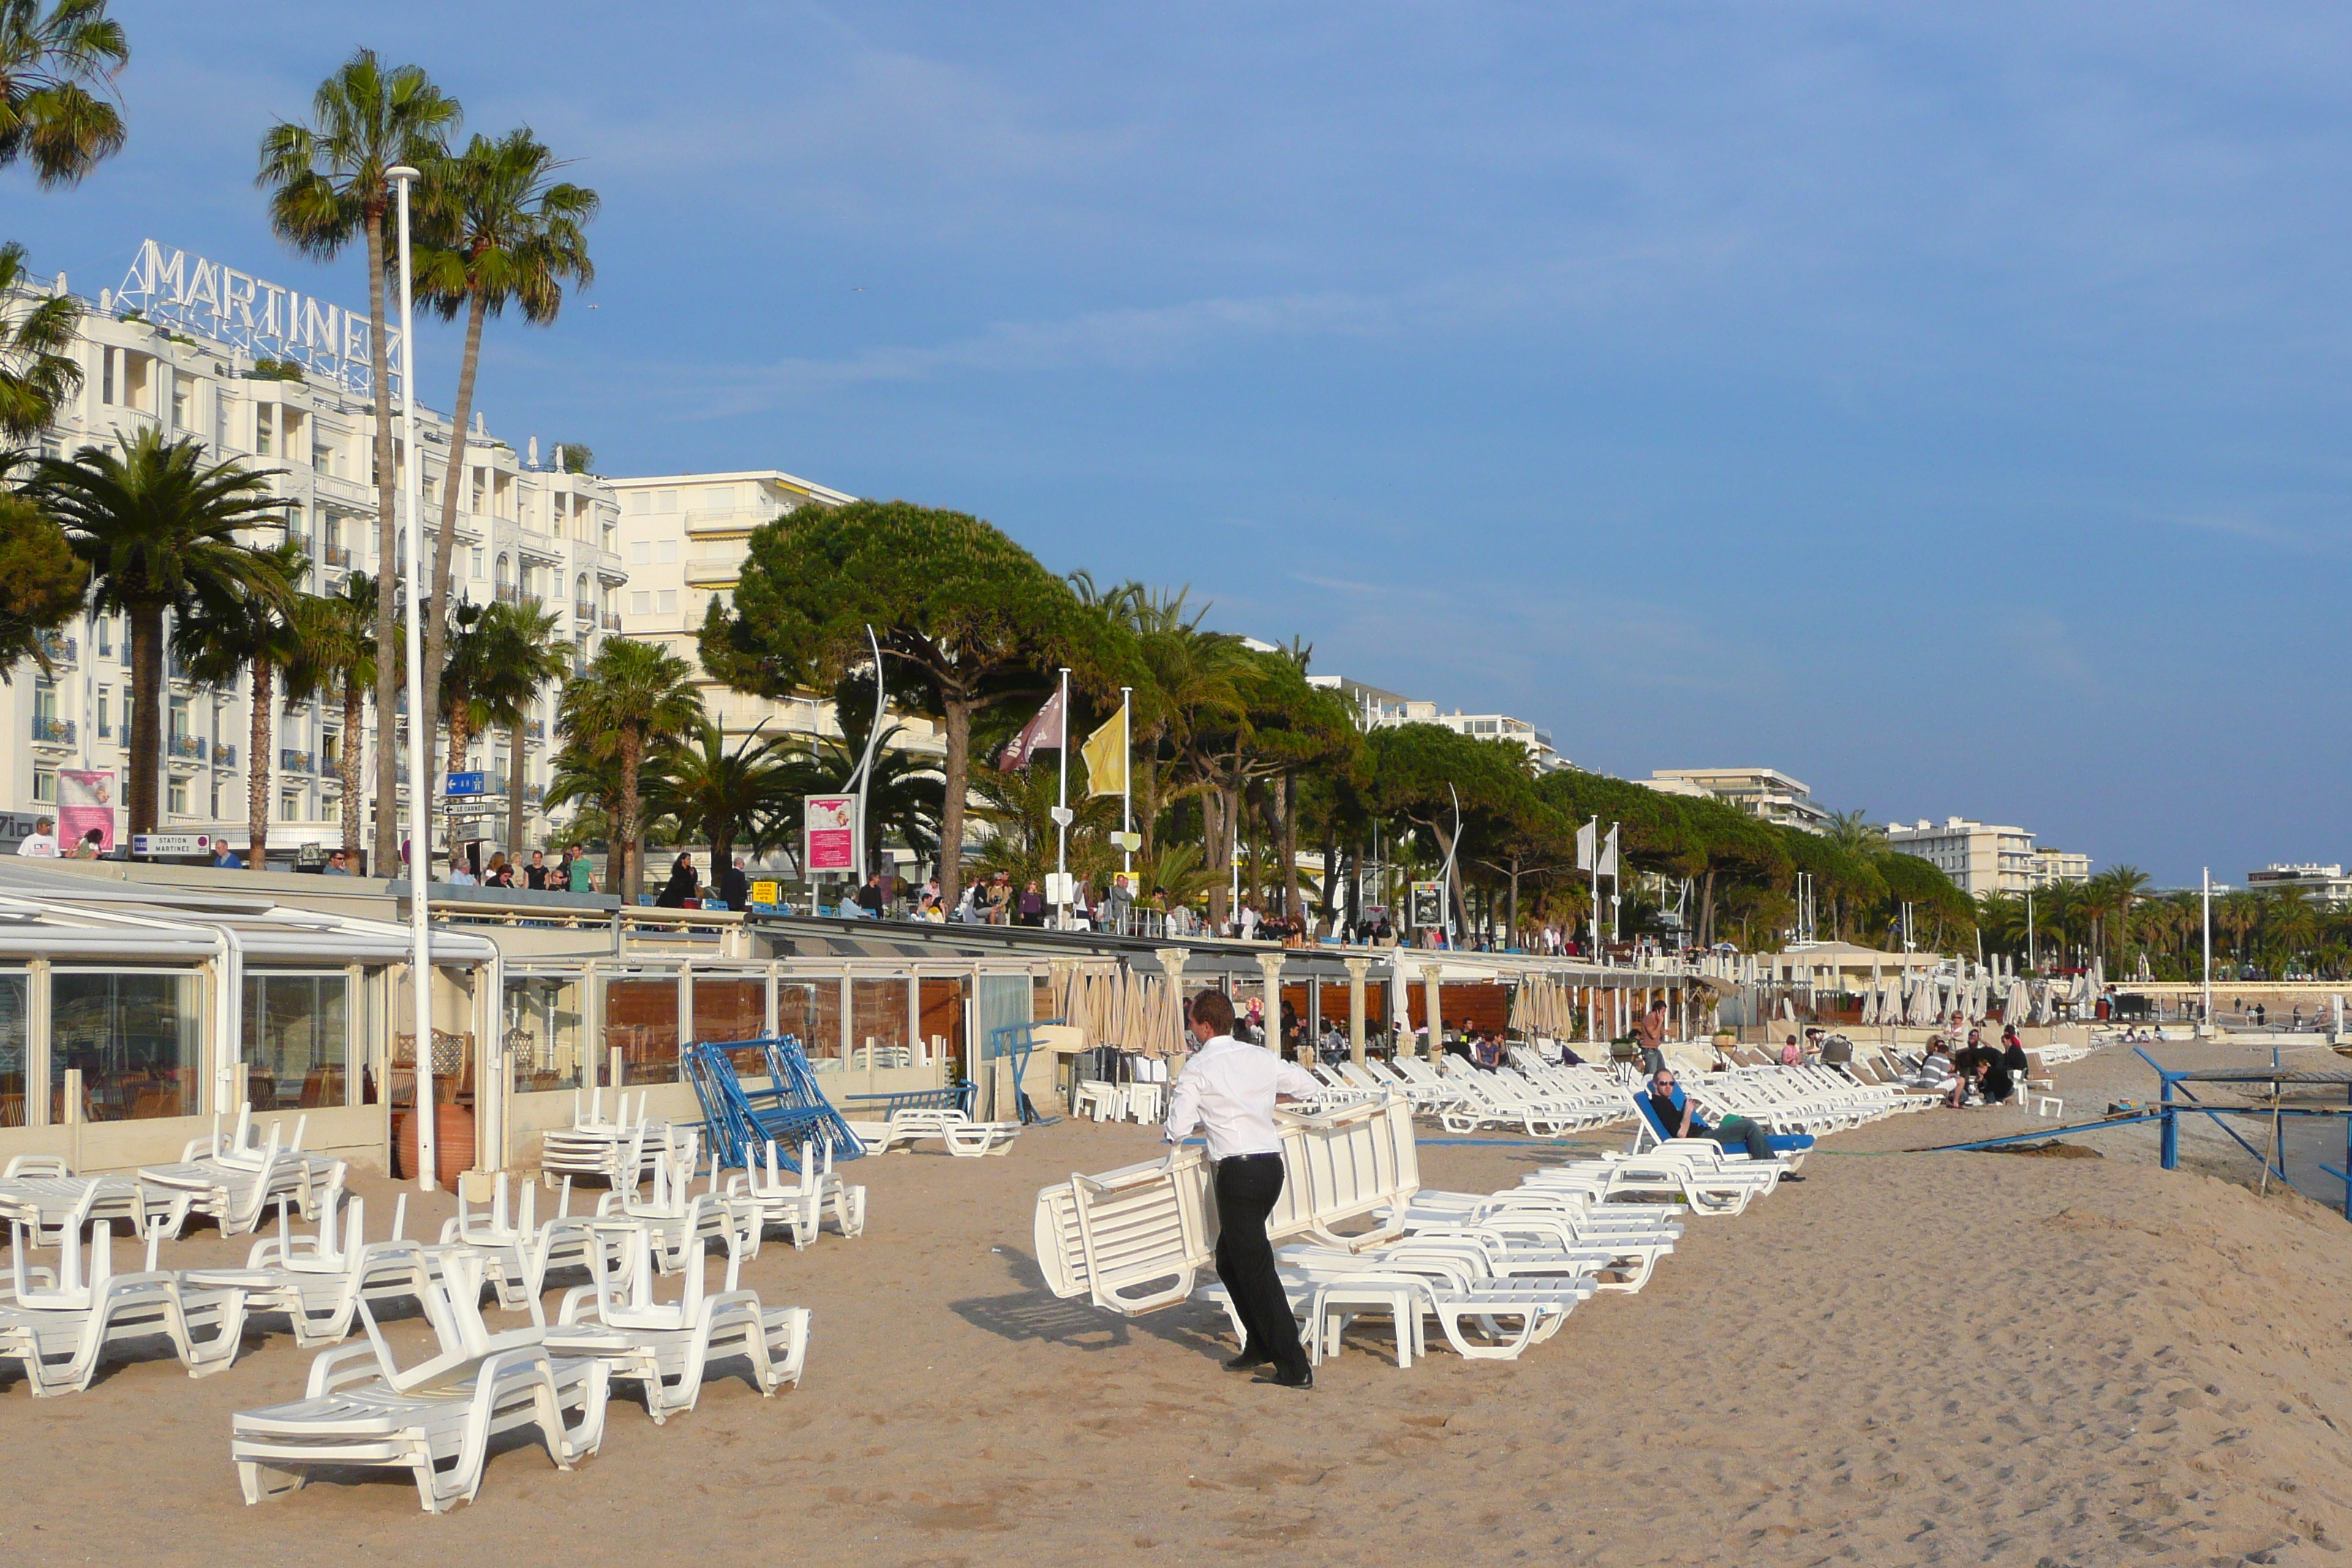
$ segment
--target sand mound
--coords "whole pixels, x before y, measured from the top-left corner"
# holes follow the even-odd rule
[[[663,1429],[617,1409],[604,1454],[570,1477],[527,1450],[495,1458],[479,1503],[443,1521],[424,1519],[404,1482],[324,1485],[263,1509],[241,1507],[225,1449],[227,1412],[298,1394],[310,1359],[277,1334],[224,1376],[191,1383],[167,1362],[118,1369],[86,1395],[36,1406],[18,1384],[0,1388],[0,1419],[18,1493],[43,1502],[0,1517],[0,1550],[15,1562],[343,1563],[360,1559],[533,1564],[779,1555],[818,1562],[1081,1563],[1104,1560],[1569,1561],[1599,1564],[2331,1563],[2352,1532],[2352,1226],[2315,1206],[2120,1161],[2007,1160],[1975,1154],[1816,1157],[1808,1180],[1735,1220],[1701,1221],[1640,1296],[1600,1298],[1519,1363],[1464,1363],[1444,1352],[1399,1373],[1375,1327],[1297,1395],[1220,1372],[1222,1321],[1190,1308],[1126,1323],[1048,1296],[1027,1257],[1030,1196],[1045,1182],[1149,1155],[1148,1132],[1069,1124],[1032,1132],[1006,1160],[893,1155],[861,1166],[874,1194],[867,1238],[765,1251],[745,1282],[817,1313],[806,1384],[767,1403],[731,1382]],[[1429,1147],[1432,1184],[1496,1188],[1539,1157],[1533,1149]]]

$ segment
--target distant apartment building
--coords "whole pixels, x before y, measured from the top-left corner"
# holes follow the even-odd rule
[[[2331,907],[2352,905],[2352,878],[2347,878],[2340,865],[2307,863],[2285,864],[2273,863],[2261,869],[2250,871],[2246,879],[2248,890],[2258,893],[2280,891],[2291,888],[2302,889],[2311,901]]]
[[[829,694],[816,692],[777,700],[735,692],[703,675],[698,638],[711,601],[730,595],[739,581],[753,530],[806,506],[838,507],[856,499],[849,494],[774,468],[717,473],[617,478],[609,481],[619,508],[618,549],[630,574],[628,589],[618,596],[620,628],[630,638],[661,644],[693,666],[707,710],[730,741],[758,730],[766,736],[839,734]],[[904,718],[898,742],[905,749],[944,752],[944,741],[929,721]]]
[[[1638,781],[1661,793],[1716,799],[1768,822],[1817,833],[1822,831],[1831,815],[1812,800],[1810,786],[1778,770],[1758,767],[1654,770],[1649,781]]]
[[[2080,885],[2090,879],[2089,857],[2036,847],[2034,834],[2020,827],[1985,824],[1955,816],[1937,825],[1923,818],[1911,825],[1891,824],[1886,830],[1890,847],[1927,859],[1947,874],[1963,891],[1973,897],[1989,893],[2013,894],[2060,885]]]
[[[1463,710],[1441,711],[1435,703],[1413,700],[1339,676],[1308,675],[1309,685],[1339,692],[1355,710],[1360,728],[1367,730],[1413,723],[1430,723],[1475,738],[1514,741],[1527,751],[1538,774],[1571,768],[1570,761],[1557,752],[1550,733],[1524,720],[1500,713],[1470,713]]]

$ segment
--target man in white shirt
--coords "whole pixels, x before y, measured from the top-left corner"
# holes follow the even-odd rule
[[[1234,1039],[1232,1001],[1221,991],[1204,990],[1194,996],[1187,1016],[1199,1046],[1176,1083],[1164,1131],[1168,1142],[1181,1142],[1197,1126],[1203,1131],[1213,1166],[1220,1229],[1215,1256],[1218,1275],[1230,1295],[1247,1338],[1241,1353],[1225,1363],[1232,1371],[1273,1366],[1272,1382],[1284,1387],[1311,1388],[1312,1376],[1265,1231],[1265,1220],[1283,1191],[1284,1171],[1273,1110],[1279,1098],[1312,1099],[1323,1087],[1304,1070],[1265,1049]]]
[[[48,816],[37,817],[35,832],[21,842],[17,853],[20,857],[49,858],[60,858],[59,846],[54,833],[54,819]]]

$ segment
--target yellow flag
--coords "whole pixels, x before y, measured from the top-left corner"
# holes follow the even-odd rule
[[[1087,767],[1090,795],[1123,795],[1128,784],[1128,755],[1123,735],[1123,716],[1115,716],[1085,741],[1080,750]]]

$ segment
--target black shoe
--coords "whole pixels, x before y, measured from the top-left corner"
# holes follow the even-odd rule
[[[1784,1173],[1778,1179],[1782,1183],[1801,1183],[1807,1179],[1800,1174]]]
[[[1272,1358],[1244,1350],[1223,1363],[1224,1370],[1241,1372],[1250,1371],[1273,1364]]]
[[[1277,1368],[1271,1376],[1262,1377],[1258,1381],[1276,1386],[1303,1390],[1311,1388],[1313,1384],[1313,1375],[1310,1368],[1302,1367],[1295,1373]]]

